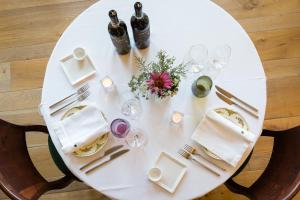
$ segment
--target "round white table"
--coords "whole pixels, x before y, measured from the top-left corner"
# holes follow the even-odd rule
[[[212,108],[227,107],[237,111],[245,117],[251,131],[258,136],[261,132],[264,119],[266,100],[266,79],[260,59],[253,44],[244,30],[230,15],[211,1],[201,0],[184,1],[180,0],[147,0],[143,1],[144,10],[150,18],[151,32],[151,43],[149,48],[141,51],[137,50],[134,46],[131,28],[129,23],[133,10],[134,0],[102,0],[86,10],[67,28],[54,49],[47,67],[42,94],[41,111],[50,132],[51,137],[59,153],[70,170],[80,179],[98,191],[110,197],[118,199],[189,199],[202,196],[222,184],[234,173],[249,154],[250,148],[246,153],[236,168],[230,167],[218,177],[206,170],[182,158],[176,153],[180,147],[189,142],[191,134],[207,110]],[[87,100],[98,104],[110,120],[119,117],[123,117],[120,112],[122,100],[122,93],[128,90],[127,83],[137,70],[134,56],[141,55],[148,59],[153,59],[160,49],[165,50],[168,54],[176,57],[177,63],[181,62],[191,46],[202,42],[211,50],[216,46],[222,44],[229,44],[232,50],[229,66],[215,82],[245,100],[259,109],[259,119],[255,119],[236,107],[227,105],[216,97],[214,88],[208,97],[201,99],[194,97],[191,91],[191,83],[197,75],[188,75],[181,83],[179,93],[169,101],[142,101],[143,109],[143,114],[136,124],[144,130],[148,137],[148,143],[143,149],[133,150],[91,174],[87,176],[79,170],[80,166],[100,155],[100,153],[90,157],[82,158],[64,154],[61,150],[61,146],[53,129],[60,119],[61,115],[51,117],[49,108],[50,104],[75,91],[67,79],[58,61],[71,53],[73,49],[79,46],[84,47],[96,67],[97,72],[95,77],[89,81],[91,95]],[[147,179],[147,172],[162,151],[166,152],[181,160],[188,166],[187,172],[175,192],[171,194]],[[108,12],[111,8],[117,10],[119,17],[127,23],[132,46],[131,54],[120,56],[116,53],[109,36],[107,29],[109,21]],[[116,85],[119,95],[113,95],[105,92],[100,84],[100,80],[107,75],[111,76]],[[173,128],[169,122],[173,110],[184,112],[184,122],[181,128]],[[106,148],[114,145],[114,139],[111,135]]]

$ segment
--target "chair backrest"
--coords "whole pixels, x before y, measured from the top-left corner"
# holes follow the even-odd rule
[[[0,183],[0,187],[10,198],[15,199],[29,200],[38,199],[40,195],[51,189],[56,189],[61,188],[66,186],[72,182],[71,177],[65,177],[57,181],[51,182],[47,182],[40,174],[36,169],[31,160],[27,149],[26,140],[26,131],[36,131],[41,132],[48,133],[47,128],[44,126],[35,125],[31,126],[20,126],[9,123],[4,121],[0,119]]]
[[[274,142],[272,154],[269,162],[266,168],[261,176],[248,188],[238,184],[232,178],[225,182],[225,186],[233,192],[244,195],[248,197],[253,200],[285,200],[292,199],[297,193],[300,189],[300,126],[284,131],[274,131],[264,130],[261,136],[269,136],[274,137]]]
[[[264,199],[275,200],[291,199],[300,189],[300,126],[299,126],[292,129],[276,132],[266,130],[262,131],[264,136],[270,136],[274,137],[274,142],[272,155],[270,160],[264,172],[254,184],[250,187],[251,195],[253,199]]]

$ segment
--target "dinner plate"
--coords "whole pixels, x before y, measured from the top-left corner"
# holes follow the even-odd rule
[[[227,108],[219,108],[215,109],[215,112],[221,115],[225,118],[229,120],[238,126],[246,130],[249,130],[249,127],[245,119],[237,112]],[[203,151],[209,156],[215,159],[220,160],[222,160],[219,157],[211,152],[206,148],[202,146]]]
[[[93,155],[99,151],[104,147],[108,140],[108,137],[109,133],[106,133],[97,138],[97,139],[90,144],[87,145],[72,153],[76,156],[80,157],[84,157]],[[87,106],[85,105],[82,105],[73,107],[72,108],[65,112],[61,119],[62,120],[70,116]],[[104,114],[102,112],[103,117],[105,118]]]

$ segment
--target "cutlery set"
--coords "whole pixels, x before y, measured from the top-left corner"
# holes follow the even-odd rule
[[[51,109],[52,109],[58,106],[64,102],[70,99],[74,99],[72,101],[61,107],[51,113],[50,115],[53,116],[55,115],[66,108],[67,107],[77,102],[80,102],[86,99],[90,94],[89,90],[88,92],[89,87],[90,86],[86,84],[80,88],[75,92],[60,100],[53,104],[48,107]]]
[[[252,106],[234,95],[229,92],[225,90],[219,86],[215,85],[217,86],[215,86],[217,90],[216,93],[217,96],[226,103],[230,105],[234,105],[241,109],[252,116],[256,118],[259,118],[258,113],[258,109]]]
[[[205,160],[219,169],[223,171],[227,171],[225,169],[217,165],[208,159],[206,158],[202,155],[198,153],[197,153],[195,148],[187,144],[184,147],[184,148],[179,149],[178,154],[185,158],[186,159],[196,162],[199,165],[203,167],[209,171],[217,176],[221,176],[219,175],[221,174],[214,169],[202,161],[196,158],[196,156],[200,157]]]
[[[215,166],[223,171],[225,171],[227,170],[223,168],[210,161],[209,159],[198,153],[197,153],[195,148],[187,144],[184,146],[184,150],[187,152],[188,152],[193,155],[196,155],[202,158]]]
[[[80,168],[80,171],[82,171],[98,161],[103,160],[101,159],[107,158],[106,160],[99,164],[98,164],[91,168],[86,171],[85,170],[85,174],[88,174],[101,167],[113,160],[130,151],[129,149],[125,149],[118,151],[120,149],[124,146],[122,145],[118,145],[113,147],[105,151],[103,155],[91,161],[84,165]]]
[[[220,176],[220,174],[214,170],[209,167],[209,166],[197,159],[190,153],[182,149],[181,148],[178,152],[181,156],[187,159],[195,162],[202,166],[206,169],[208,170],[217,176]]]

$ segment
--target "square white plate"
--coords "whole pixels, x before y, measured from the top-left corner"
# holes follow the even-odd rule
[[[162,152],[159,156],[155,164],[155,167],[161,168],[162,172],[162,177],[158,182],[154,182],[163,188],[171,193],[173,193],[176,189],[176,188],[185,174],[187,169],[187,166],[175,158],[168,154],[164,152]]]
[[[96,73],[96,70],[88,55],[87,54],[83,61],[77,61],[77,60],[73,58],[73,55],[69,55],[61,60],[60,61],[62,67],[68,79],[72,85],[75,85],[79,83],[84,81]]]

